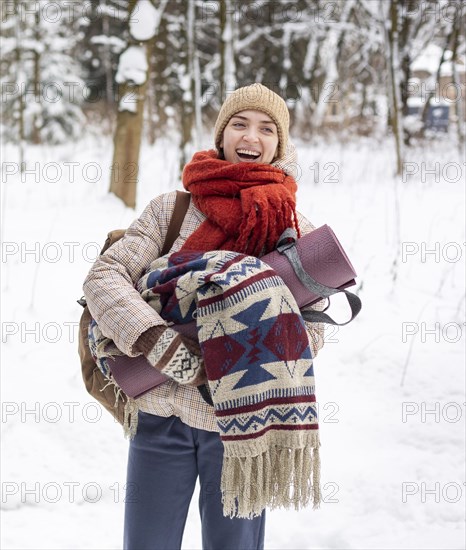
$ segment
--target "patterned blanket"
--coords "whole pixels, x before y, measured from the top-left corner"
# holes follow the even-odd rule
[[[179,252],[156,259],[136,285],[143,298],[169,323],[184,324],[195,319],[209,387],[224,449],[221,489],[225,516],[251,518],[260,514],[265,507],[301,508],[312,500],[314,508],[320,505],[320,477],[319,440],[312,356],[304,323],[292,294],[275,272],[258,258],[228,251],[214,251],[205,253]],[[193,375],[180,365],[171,375],[179,380]]]

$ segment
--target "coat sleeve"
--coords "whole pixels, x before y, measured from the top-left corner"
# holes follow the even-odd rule
[[[315,357],[324,344],[324,324],[322,323],[308,322],[304,321],[307,329],[308,334],[313,357]],[[298,211],[297,215],[299,227],[302,236],[316,229],[314,225],[302,215]],[[325,298],[309,306],[302,308],[302,311],[313,309],[313,310],[322,311],[326,305],[327,301]]]
[[[162,195],[152,200],[138,219],[131,224],[122,238],[106,250],[94,263],[83,284],[83,290],[91,315],[97,322],[103,334],[112,339],[120,350],[128,356],[135,356],[140,353],[133,349],[135,342],[142,333],[154,326],[166,324],[150,305],[145,302],[136,288],[136,283],[153,260],[160,256],[169,222],[174,208],[176,192]]]

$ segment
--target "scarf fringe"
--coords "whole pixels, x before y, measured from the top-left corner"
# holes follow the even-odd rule
[[[304,447],[295,448],[279,445],[272,446],[253,456],[224,456],[221,484],[223,510],[224,516],[252,519],[261,514],[264,508],[282,508],[298,510],[307,506],[312,499],[313,509],[319,508],[321,504],[319,438],[318,433],[311,433]],[[240,442],[236,442],[224,448],[226,454],[229,448],[236,455],[247,448]]]

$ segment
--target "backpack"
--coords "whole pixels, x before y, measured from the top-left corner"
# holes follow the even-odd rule
[[[88,334],[88,328],[92,318],[84,296],[76,301],[84,308],[79,322],[78,345],[78,351],[81,363],[81,369],[84,382],[87,392],[99,402],[106,410],[110,412],[119,423],[125,425],[128,421],[128,417],[132,411],[127,409],[131,402],[124,392],[106,379],[94,360],[89,347]],[[167,231],[161,255],[167,254],[178,235],[190,202],[190,193],[177,191],[175,206]],[[109,232],[100,254],[104,253],[107,249],[124,236],[126,229],[117,229]]]

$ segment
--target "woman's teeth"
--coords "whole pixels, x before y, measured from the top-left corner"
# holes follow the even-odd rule
[[[256,151],[244,149],[240,149],[236,151],[238,155],[242,158],[249,159],[255,159],[257,158],[262,154]]]

